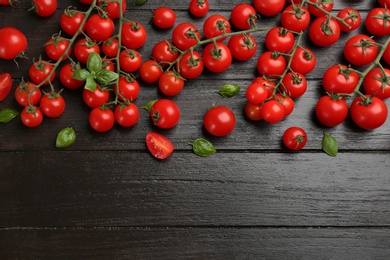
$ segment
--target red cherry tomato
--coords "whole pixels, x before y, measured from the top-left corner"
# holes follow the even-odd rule
[[[81,81],[73,78],[73,74],[76,70],[80,68],[80,66],[76,64],[72,63],[68,63],[61,68],[59,78],[60,76],[60,80],[63,86],[69,89],[76,89],[81,87],[84,85],[85,81]]]
[[[90,125],[95,131],[100,132],[106,132],[110,130],[114,125],[115,121],[115,116],[111,109],[104,109],[100,107],[97,107],[93,109],[92,110],[89,115],[89,121]]]
[[[335,98],[327,95],[320,98],[317,102],[315,109],[316,115],[319,121],[324,125],[329,127],[333,127],[338,125],[343,122],[346,118],[348,114],[348,106],[347,102],[343,99],[339,98]]]
[[[279,76],[282,75],[286,68],[286,61],[284,57],[278,53],[276,52],[267,51],[267,52],[262,53],[259,57],[257,63],[257,69],[260,74],[264,76],[274,78]]]
[[[230,66],[232,62],[232,56],[230,50],[227,45],[224,44],[220,42],[215,42],[217,43],[209,43],[203,50],[203,51],[202,55],[204,64],[207,69],[213,72],[222,72],[228,69]]]
[[[180,93],[182,90],[184,86],[184,79],[177,73],[171,70],[164,72],[159,79],[158,84],[158,86],[160,90],[164,95],[169,96],[174,96]]]
[[[139,118],[139,112],[138,107],[133,103],[129,103],[131,104],[118,104],[115,109],[114,111],[115,121],[120,125],[124,127],[129,127],[133,126],[138,122]]]
[[[245,3],[240,3],[236,5],[232,8],[230,20],[231,19],[233,26],[241,30],[245,30],[250,28],[254,26],[257,19],[258,18],[256,10],[252,5]]]
[[[332,45],[337,42],[340,37],[340,28],[339,24],[336,20],[332,18],[328,20],[328,16],[321,16],[317,18],[312,22],[312,23],[309,30],[309,35],[312,42],[319,46],[323,47]]]
[[[294,99],[300,97],[306,92],[307,88],[307,81],[305,77],[301,73],[293,72],[289,72],[282,78],[282,83],[280,87],[281,91],[287,93],[290,97]]]
[[[177,125],[179,121],[180,117],[180,110],[178,106],[174,101],[167,99],[159,99],[159,100],[153,103],[149,112],[152,120],[154,124],[155,125],[161,128],[166,129],[171,128]]]
[[[231,30],[229,19],[222,15],[217,14],[213,14],[206,18],[206,19],[203,24],[203,33],[205,37],[209,39],[212,38],[222,35],[224,33],[229,33]],[[224,38],[219,38],[218,41],[222,41],[226,39],[226,37],[222,37]]]
[[[41,92],[38,88],[37,89],[35,84],[30,82],[23,82],[19,85],[18,85],[16,89],[15,88],[14,96],[16,100],[20,105],[25,107],[30,105],[37,105],[39,102],[41,98]]]
[[[8,95],[10,92],[12,88],[12,79],[10,74],[8,73],[1,73],[0,76],[0,101],[4,100]]]
[[[375,97],[382,99],[386,99],[390,97],[390,70],[386,68],[380,69],[382,68],[373,68],[373,69],[369,71],[364,79],[363,84],[364,89],[365,93],[371,95],[375,94]]]
[[[258,121],[262,120],[261,110],[262,106],[263,105],[257,105],[252,103],[248,101],[245,106],[245,114],[248,118],[249,119],[253,121]]]
[[[200,39],[200,33],[197,27],[191,23],[187,22],[183,22],[177,25],[176,25],[172,32],[172,41],[175,46],[181,50],[186,50],[193,46],[197,43],[197,39]]]
[[[166,40],[162,40],[157,43],[154,46],[152,50],[152,57],[155,61],[164,65],[164,64],[173,62],[178,58],[179,54],[178,50],[174,46],[172,43]]]
[[[344,65],[333,65],[326,70],[322,78],[322,83],[325,91],[329,93],[340,94],[351,94],[355,89],[357,85],[359,80],[359,76],[357,72],[352,70],[351,68]]]
[[[65,106],[65,101],[63,97],[58,93],[49,93],[51,94],[47,94],[43,95],[40,101],[40,108],[42,112],[44,115],[52,118],[56,118],[63,114],[66,104]]]
[[[50,60],[57,61],[62,57],[62,60],[66,60],[71,53],[70,41],[58,35],[55,35],[45,43],[45,52],[49,58]],[[65,54],[66,51],[66,56]]]
[[[378,52],[378,46],[374,40],[370,37],[366,35],[362,34],[357,35],[353,36],[345,43],[344,48],[344,55],[348,62],[354,65],[360,66],[364,66],[369,64],[374,61],[377,56]]]
[[[85,39],[86,38],[82,38],[75,44],[74,51],[73,51],[75,56],[78,61],[84,64],[86,64],[89,56],[92,52],[96,52],[96,53],[100,54],[100,48],[98,44],[94,41]]]
[[[139,48],[143,46],[147,39],[147,32],[144,26],[140,23],[133,21],[132,22],[128,21],[124,23],[123,23],[122,27],[121,36],[121,42],[126,48],[131,49],[135,49]]]
[[[193,79],[199,77],[203,71],[204,67],[204,62],[201,56],[197,51],[193,51],[192,53],[187,51],[186,55],[185,53],[178,63],[176,63],[177,70],[183,78],[188,79]]]
[[[107,17],[104,17],[99,14],[93,14],[93,15],[89,17],[86,23],[86,32],[89,37],[93,40],[98,42],[107,40],[108,39],[113,35],[115,28],[115,27],[114,23],[111,18]]]
[[[309,49],[308,48],[298,47],[292,58],[291,64],[290,68],[291,67],[292,71],[300,73],[304,75],[309,73],[315,68],[317,61],[315,54]]]
[[[274,16],[280,13],[283,9],[285,5],[286,1],[284,0],[254,0],[253,3],[255,8],[261,15],[270,16]]]
[[[262,105],[261,113],[264,120],[269,123],[273,124],[281,121],[285,116],[285,109],[283,105],[279,102],[276,100],[270,100],[266,102],[265,102],[263,106]]]
[[[60,20],[60,24],[62,31],[71,36],[74,36],[80,28],[81,24],[85,17],[84,13],[81,12],[73,8],[67,8],[61,16]],[[86,25],[84,22],[83,26],[80,31],[85,31],[85,27]]]
[[[306,145],[308,139],[306,133],[303,129],[299,127],[294,126],[287,129],[286,129],[283,135],[282,139],[284,144],[288,149],[293,150],[295,151],[300,150]]]
[[[120,52],[119,59],[119,64],[121,69],[126,72],[131,73],[136,71],[141,67],[142,63],[142,57],[140,53],[138,51],[134,50],[125,49]]]
[[[304,6],[300,7],[295,5],[294,6],[290,5],[291,6],[286,7],[282,13],[280,19],[282,27],[292,31],[299,32],[304,31],[308,26],[310,22],[310,14],[308,9]]]
[[[163,72],[163,71],[160,65],[154,60],[147,60],[149,61],[145,61],[141,66],[139,72],[139,74],[142,80],[148,83],[153,83],[158,81]]]
[[[170,28],[171,27],[175,24],[176,20],[176,15],[175,11],[170,8],[166,6],[161,6],[157,8],[156,8],[153,13],[153,18],[152,20],[154,25],[159,28],[164,29]]]
[[[206,15],[208,13],[209,9],[209,4],[208,0],[191,0],[190,4],[189,5],[189,11],[193,16],[198,17],[202,17]]]
[[[140,92],[140,86],[137,80],[134,78],[130,76],[125,76],[121,75],[118,80],[118,87],[115,83],[114,90],[115,94],[119,89],[119,94],[118,98],[122,101],[126,99],[127,100],[131,102],[135,100],[138,96]]]
[[[235,127],[236,123],[235,116],[231,109],[225,106],[215,106],[208,110],[205,115],[203,119],[203,123],[206,130],[211,134],[218,137],[225,136],[231,133]]]
[[[34,106],[26,106],[22,111],[20,115],[21,120],[24,125],[28,127],[33,128],[38,126],[41,124],[43,120],[43,116],[42,112],[38,107]]]
[[[280,27],[274,27],[268,31],[265,38],[265,42],[266,46],[269,51],[275,51],[283,53],[289,53],[292,49],[295,43],[294,34],[290,31],[284,28]]]
[[[344,22],[348,25],[346,25],[339,21],[340,29],[345,32],[350,32],[357,29],[360,26],[361,22],[361,17],[360,12],[351,7],[348,7],[343,9],[338,12],[337,17],[338,17],[344,20]]]
[[[16,57],[23,56],[28,44],[26,37],[23,32],[13,27],[4,27],[0,29],[0,58],[4,59],[9,60],[15,59]]]
[[[390,21],[389,19],[390,15],[390,11],[386,8],[382,7],[380,8],[375,8],[373,9],[367,14],[365,22],[365,26],[371,35],[380,36],[385,36],[390,34]]]
[[[233,58],[242,61],[248,60],[253,57],[256,53],[257,49],[257,45],[256,40],[253,36],[247,33],[248,34],[240,34],[231,36],[228,43],[228,46],[231,52]]]
[[[369,130],[375,129],[383,125],[387,118],[388,113],[388,109],[385,103],[380,99],[376,97],[371,97],[366,94],[364,99],[359,96],[351,103],[350,108],[350,112],[352,120],[360,127],[364,129]]]
[[[50,63],[47,61],[43,60],[39,60],[30,65],[28,73],[29,73],[30,80],[36,84],[38,84],[42,83],[43,85],[47,85],[54,80],[55,76],[54,66]]]
[[[84,89],[83,92],[83,100],[85,104],[92,108],[94,108],[99,107],[108,102],[110,96],[110,92],[107,90],[103,90],[98,87],[97,87],[95,91],[91,91],[88,89]]]
[[[32,5],[31,10],[32,10],[39,16],[44,17],[48,17],[54,14],[57,8],[57,0],[32,0]]]
[[[115,19],[119,18],[122,13],[122,15],[125,13],[126,9],[126,0],[122,0],[122,11],[120,8],[120,3],[116,1],[112,0],[98,0],[97,3],[100,8],[107,12],[108,17],[112,18],[110,19]]]

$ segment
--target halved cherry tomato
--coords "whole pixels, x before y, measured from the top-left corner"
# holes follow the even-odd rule
[[[9,73],[1,73],[0,76],[0,101],[4,100],[7,97],[11,90],[12,86],[12,79]]]
[[[171,155],[174,150],[174,146],[171,141],[164,136],[156,132],[148,132],[146,135],[146,144],[147,148],[151,154],[152,155],[156,158],[162,160],[167,158]]]

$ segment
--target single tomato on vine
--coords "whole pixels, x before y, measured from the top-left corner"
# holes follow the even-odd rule
[[[294,47],[295,41],[294,34],[290,31],[282,27],[274,27],[268,31],[265,38],[265,44],[268,50],[271,51],[275,51],[283,53],[289,53],[292,49]]]
[[[136,71],[141,67],[142,63],[142,57],[140,53],[138,51],[134,50],[125,49],[120,52],[119,59],[119,65],[122,70],[126,72],[131,73]]]
[[[219,42],[215,42],[217,43],[210,43],[204,47],[202,55],[204,64],[204,65],[207,69],[213,72],[222,72],[228,69],[230,66],[232,62],[232,56],[230,50],[226,44]]]
[[[279,93],[277,93],[274,98],[277,101],[282,104],[285,110],[285,117],[289,116],[293,111],[295,106],[294,100],[291,97],[284,93],[283,94]]]
[[[262,118],[267,122],[273,124],[281,121],[285,116],[285,108],[279,101],[272,99],[264,103],[261,110]]]
[[[54,80],[55,76],[54,66],[50,63],[48,61],[42,60],[40,59],[39,61],[35,61],[34,63],[30,65],[28,72],[30,80],[34,83],[36,84],[40,84],[47,85]]]
[[[5,26],[7,27],[0,28],[0,58],[3,59],[10,60],[14,59],[18,57],[25,57],[24,52],[26,49],[28,45],[27,39],[23,32],[16,28],[9,26]]]
[[[351,103],[350,108],[350,113],[353,121],[360,127],[366,130],[372,130],[377,128],[383,125],[387,119],[388,111],[387,105],[380,99],[374,96],[366,95],[363,97],[359,96]]]
[[[274,78],[279,76],[282,75],[286,68],[286,61],[284,57],[284,56],[277,52],[268,51],[263,53],[259,56],[259,57],[257,61],[257,69],[260,74],[267,77]]]
[[[170,63],[175,61],[179,56],[179,52],[172,42],[165,40],[161,40],[155,44],[152,50],[152,57],[156,62],[164,64]]]
[[[95,91],[92,91],[88,89],[83,89],[83,91],[82,95],[84,103],[88,106],[92,108],[101,107],[101,106],[109,101],[110,94],[109,90],[105,89],[101,89],[100,87],[97,87]]]
[[[325,91],[329,93],[340,94],[350,94],[354,91],[357,86],[359,79],[359,74],[350,67],[345,65],[341,65],[337,64],[330,67],[324,72],[322,79],[322,83]]]
[[[230,24],[229,19],[222,15],[218,14],[214,14],[207,17],[203,24],[203,32],[204,36],[208,39],[216,37],[221,35],[225,33],[230,33],[231,29],[231,25]],[[217,41],[223,41],[227,38],[225,37],[217,39]]]
[[[230,19],[232,23],[232,25],[241,30],[245,30],[250,29],[250,28],[255,26],[255,23],[258,17],[256,10],[252,5],[245,3],[239,3],[234,6],[231,12],[231,16]],[[264,2],[266,1],[261,1]]]
[[[346,118],[348,114],[348,105],[346,101],[339,96],[335,95],[325,95],[320,98],[317,102],[315,109],[315,111],[317,118],[320,122],[322,124],[329,127],[333,127],[338,125],[342,123]]]
[[[124,127],[129,127],[133,126],[138,122],[139,118],[139,110],[137,106],[133,103],[128,103],[130,104],[118,104],[115,108],[114,112],[115,120],[118,124]]]
[[[117,53],[118,53],[119,43],[118,39],[116,38],[109,38],[102,43],[101,48],[103,53],[108,57],[116,57]]]
[[[115,122],[115,116],[112,110],[99,107],[93,108],[89,115],[89,123],[90,125],[95,131],[100,132],[106,132],[108,131],[114,126]]]
[[[187,22],[183,22],[175,26],[172,32],[172,41],[175,46],[181,50],[186,50],[195,45],[200,39],[200,33],[198,29],[194,24]]]
[[[115,19],[120,18],[120,15],[125,13],[127,5],[126,4],[126,0],[122,0],[121,6],[122,4],[122,11],[120,7],[120,2],[113,0],[98,0],[97,2],[98,6],[104,10],[111,19]]]
[[[257,49],[257,44],[256,40],[251,34],[247,33],[245,34],[240,34],[231,36],[228,43],[228,46],[231,52],[233,58],[242,61],[248,60],[253,57],[256,53]]]
[[[283,77],[282,82],[280,86],[280,90],[285,93],[287,93],[290,97],[294,99],[300,97],[306,92],[307,88],[307,81],[305,77],[305,76],[298,72],[289,72]]]
[[[369,71],[365,77],[363,82],[363,86],[365,93],[371,95],[375,94],[375,97],[382,99],[386,99],[390,97],[390,70],[386,68],[380,68],[376,67]]]
[[[57,0],[32,0],[32,6],[30,10],[32,10],[39,16],[44,17],[48,17],[54,14],[57,8]]]
[[[86,29],[85,29],[88,36],[93,40],[98,42],[107,40],[108,39],[113,35],[115,29],[115,25],[111,18],[107,17],[103,17],[102,15],[98,14],[93,14],[93,15],[89,17],[86,23]]]
[[[302,47],[298,47],[295,52],[292,58],[291,64],[290,68],[291,67],[292,71],[300,73],[304,75],[309,73],[315,68],[317,61],[317,59],[314,53],[310,49]]]
[[[193,52],[189,52],[185,53],[178,63],[176,63],[176,68],[179,73],[183,78],[188,79],[194,79],[198,77],[202,74],[204,67],[204,62],[201,55],[196,51],[194,50]]]
[[[40,108],[42,112],[44,115],[52,118],[56,118],[63,114],[64,111],[66,106],[64,98],[59,94],[61,93],[50,93],[43,95],[40,101]]]
[[[123,23],[121,33],[121,42],[126,48],[131,49],[136,49],[142,47],[145,43],[147,39],[147,32],[144,26],[140,23],[133,21],[128,21]]]
[[[161,67],[156,61],[151,59],[144,62],[141,66],[139,70],[139,75],[142,80],[147,83],[153,83],[158,81],[160,77],[163,73],[163,69]]]
[[[379,51],[378,50],[378,46],[376,42],[370,37],[366,35],[362,34],[357,35],[353,36],[345,43],[344,48],[344,55],[348,62],[354,65],[360,66],[364,66],[369,64],[373,62],[377,56]]]
[[[138,96],[140,92],[140,86],[137,80],[129,75],[123,76],[125,75],[121,75],[118,80],[118,85],[114,84],[114,93],[116,93],[119,91],[118,95],[118,99],[122,101],[125,99],[131,102],[135,100]]]
[[[45,47],[45,52],[50,59],[50,60],[57,61],[62,57],[62,60],[66,60],[71,53],[70,41],[58,35],[54,35],[46,42]]]
[[[300,32],[305,30],[308,26],[310,22],[310,13],[308,9],[304,6],[301,7],[293,5],[289,5],[289,6],[285,8],[281,15],[280,19],[282,27],[295,32]]]
[[[81,28],[81,24],[85,17],[85,14],[73,8],[68,7],[61,16],[60,20],[60,24],[62,31],[71,36],[73,36],[80,30],[79,34],[80,33],[84,31],[85,31],[85,26],[86,26],[85,22]]]
[[[286,1],[284,0],[254,0],[253,3],[253,4],[255,8],[261,15],[270,16],[274,16],[280,13],[283,9],[285,5]]]
[[[262,120],[261,109],[262,109],[262,105],[260,104],[254,104],[248,101],[245,106],[244,112],[248,119],[252,120],[253,121],[258,121]]]
[[[159,89],[164,95],[169,96],[174,96],[180,93],[183,89],[185,80],[176,72],[171,70],[167,71],[165,71],[161,76],[158,81],[158,85]]]
[[[189,6],[189,11],[193,16],[198,17],[202,17],[206,15],[209,11],[209,4],[208,0],[191,0]]]
[[[69,89],[77,89],[83,86],[85,82],[85,81],[78,80],[73,78],[73,73],[80,68],[80,65],[75,63],[66,63],[61,69],[59,74],[60,80],[63,86]]]
[[[75,56],[76,59],[80,62],[84,64],[86,64],[89,56],[92,52],[96,52],[96,53],[100,54],[100,48],[98,44],[96,42],[89,39],[82,38],[75,44],[73,52]]]
[[[266,86],[265,88],[264,84],[260,84],[256,82],[252,82],[247,88],[245,93],[246,97],[247,100],[252,103],[258,105],[262,103],[266,100],[268,96],[268,92]]]
[[[379,8],[375,8],[370,11],[369,12],[366,17],[365,24],[366,29],[368,30],[371,35],[380,36],[385,36],[390,34],[390,12],[387,8],[381,7]]]
[[[310,2],[318,4],[318,6],[328,12],[331,12],[334,6],[334,4],[333,0],[310,0]],[[313,5],[310,5],[309,3],[308,8],[309,12],[313,15],[318,17],[322,16],[326,16],[326,14],[320,10],[320,9]]]
[[[320,16],[314,20],[310,26],[309,32],[309,36],[312,42],[319,46],[323,47],[332,45],[338,41],[340,37],[340,28],[339,24],[336,20],[332,18],[330,19],[329,20],[327,16]]]
[[[38,126],[42,123],[43,119],[43,115],[41,110],[37,107],[36,106],[28,105],[22,111],[20,115],[21,120],[24,125],[31,128],[34,128]]]
[[[39,102],[41,98],[41,92],[39,88],[38,87],[37,89],[35,84],[31,82],[21,82],[16,88],[14,94],[15,99],[17,103],[24,107],[30,105],[37,105]]]
[[[348,32],[350,32],[356,30],[361,24],[361,16],[360,12],[351,7],[346,7],[348,8],[344,8],[338,12],[337,17],[344,20],[343,21],[348,25],[343,24],[342,22],[338,21],[341,31]]]

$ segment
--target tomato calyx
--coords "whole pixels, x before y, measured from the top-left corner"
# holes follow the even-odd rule
[[[380,77],[376,76],[374,78],[381,83],[381,86],[383,92],[388,84],[389,86],[390,84],[390,76],[387,76],[383,68],[381,68],[380,71],[381,75]]]
[[[203,7],[206,3],[206,0],[197,0],[197,4],[199,7]]]
[[[378,19],[379,19],[383,21],[383,25],[384,29],[386,29],[386,25],[389,20],[390,22],[390,14],[387,8],[388,7],[385,7],[383,13],[384,14],[378,14],[372,17]]]
[[[357,72],[353,69],[352,69],[350,65],[346,67],[343,67],[340,63],[339,66],[339,73],[345,77],[347,79],[349,79],[349,74],[352,74],[350,73]]]
[[[372,39],[372,37],[370,37],[366,39],[360,39],[359,43],[351,45],[354,46],[363,48],[362,49],[362,53],[363,51],[364,55],[366,55],[367,49],[368,48],[373,46],[377,46],[377,44],[376,43],[371,41]]]
[[[303,80],[299,75],[300,74],[295,73],[291,73],[292,79],[293,80],[293,84],[297,85],[301,84]]]
[[[53,91],[52,91],[48,93],[41,91],[50,99],[54,99],[60,97],[63,90],[62,88],[61,90],[57,92]]]
[[[359,104],[360,104],[364,106],[368,106],[372,104],[372,101],[376,93],[373,94],[369,96],[364,95],[360,95],[362,100],[363,101],[356,103]]]
[[[306,136],[304,135],[299,134],[293,139],[296,140],[296,148],[298,148],[301,143],[305,142],[305,140]]]
[[[77,14],[81,12],[79,11],[74,7],[71,6],[69,7],[64,10],[64,14],[69,17],[70,17],[70,18],[75,16]]]
[[[294,9],[288,12],[296,16],[297,19],[302,19],[303,15],[307,14],[306,13],[306,11],[302,8],[300,7],[302,6],[298,6],[294,4],[292,6],[293,8]]]
[[[280,57],[281,55],[281,53],[277,51],[273,51],[271,54],[271,58],[276,59]]]
[[[185,33],[188,38],[192,39],[196,39],[198,43],[200,40],[197,35],[197,32],[198,34],[199,30],[194,30],[193,28],[189,28]]]

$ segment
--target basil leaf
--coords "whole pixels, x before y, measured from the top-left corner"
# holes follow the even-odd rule
[[[111,82],[117,79],[119,76],[118,74],[109,70],[107,70],[103,69],[103,70],[98,71],[95,76],[96,80],[100,82],[101,83],[106,84]]]
[[[236,84],[225,84],[218,91],[220,95],[226,98],[234,97],[235,96],[239,93],[240,89],[240,87]]]
[[[19,112],[14,109],[5,108],[5,109],[0,110],[0,123],[7,123],[9,122],[16,117],[19,113]]]
[[[101,70],[102,68],[102,60],[99,54],[95,52],[92,52],[89,56],[87,62],[87,67],[90,72],[97,72]]]
[[[157,100],[152,100],[150,101],[146,104],[142,108],[146,109],[148,112],[152,109],[151,108],[153,105]]]
[[[192,147],[194,153],[199,156],[206,157],[216,153],[216,149],[212,143],[207,140],[203,138],[198,138],[192,143],[188,143],[193,146]]]
[[[59,148],[64,148],[68,147],[74,143],[76,139],[76,134],[74,130],[70,127],[68,127],[63,129],[58,133],[56,141],[56,147]]]
[[[133,0],[132,5],[135,6],[139,6],[144,4],[148,1],[146,0]]]
[[[90,74],[90,72],[88,70],[84,69],[79,69],[73,72],[75,73],[72,74],[72,78],[75,79],[82,81],[86,80]]]
[[[322,147],[326,154],[327,154],[330,156],[334,157],[337,155],[338,151],[338,144],[335,138],[334,139],[331,135],[324,133],[324,135],[322,141]]]
[[[89,90],[93,92],[95,91],[97,86],[95,85],[97,85],[95,81],[93,76],[91,75],[89,75],[86,80],[86,83],[84,88]]]

